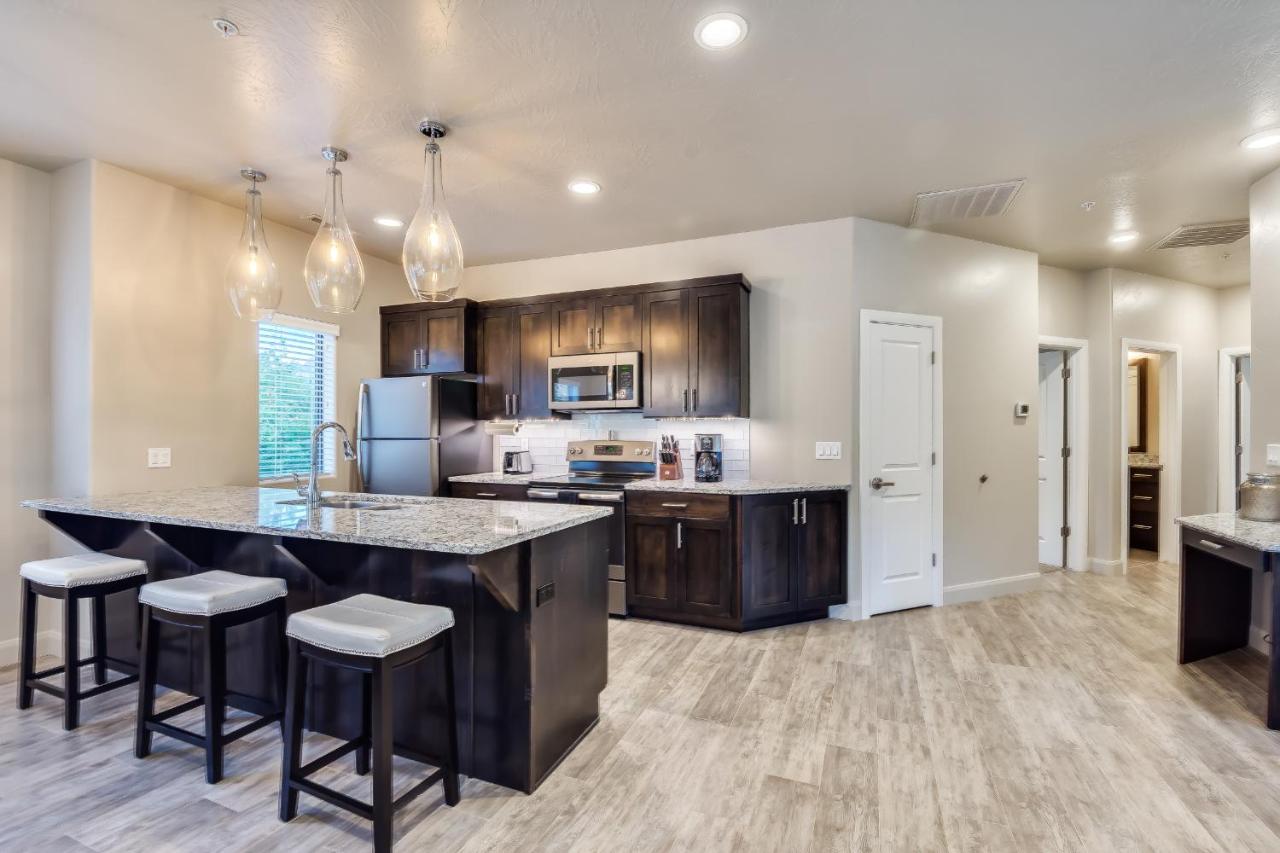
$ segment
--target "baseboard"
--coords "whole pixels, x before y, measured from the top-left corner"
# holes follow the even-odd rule
[[[976,601],[1003,595],[1039,590],[1043,577],[1038,571],[1021,575],[954,585],[945,587],[943,591],[943,604],[952,604]]]
[[[1268,656],[1271,654],[1271,646],[1265,638],[1270,632],[1261,626],[1255,625],[1250,625],[1249,638],[1248,643],[1250,647]]]
[[[1093,557],[1088,558],[1089,571],[1102,575],[1117,576],[1123,573],[1123,561],[1117,560],[1104,560]]]
[[[862,607],[860,601],[851,601],[846,604],[833,606],[829,610],[829,618],[850,621],[860,621],[862,618]]]
[[[60,657],[62,653],[62,636],[61,631],[53,630],[46,630],[37,632],[37,656],[49,656]],[[6,667],[16,665],[19,661],[19,638],[15,637],[0,642],[0,667]],[[90,653],[88,644],[82,641],[81,656],[86,656]]]

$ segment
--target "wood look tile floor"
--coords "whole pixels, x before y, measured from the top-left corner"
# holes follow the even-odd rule
[[[1280,736],[1262,725],[1266,660],[1255,652],[1237,652],[1183,668],[1174,663],[1177,572],[1171,566],[1136,561],[1123,579],[1053,572],[1042,591],[981,602],[881,616],[861,623],[824,622],[738,635],[638,621],[610,623],[611,678],[599,725],[535,795],[525,796],[470,779],[457,809],[444,807],[437,789],[418,800],[397,820],[397,846],[404,850],[975,851],[1280,850]],[[0,850],[352,850],[369,844],[368,826],[304,795],[298,820],[284,825],[275,819],[279,740],[272,728],[230,748],[225,782],[206,787],[197,750],[157,736],[154,757],[140,762],[131,757],[132,690],[88,702],[79,731],[61,732],[56,701],[38,694],[34,709],[16,712],[12,669],[0,676],[7,694],[0,710]],[[329,769],[330,781],[361,795],[365,790],[345,759]]]

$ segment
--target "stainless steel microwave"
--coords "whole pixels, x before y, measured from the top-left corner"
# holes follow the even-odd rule
[[[637,351],[569,356],[554,356],[549,359],[549,397],[551,409],[560,411],[626,409],[640,407],[640,355]]]

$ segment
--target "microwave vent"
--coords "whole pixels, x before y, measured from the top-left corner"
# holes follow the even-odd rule
[[[944,221],[999,216],[1006,212],[1025,183],[1024,179],[999,183],[948,190],[921,193],[917,194],[909,226],[921,227]]]

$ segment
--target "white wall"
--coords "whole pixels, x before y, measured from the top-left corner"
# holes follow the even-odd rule
[[[944,514],[945,582],[948,600],[1009,591],[1038,580],[1037,533],[1037,412],[1024,421],[1013,418],[1014,403],[1035,401],[1038,396],[1038,264],[1033,253],[860,219],[854,225],[854,307],[941,316],[943,320],[942,347],[945,495]],[[985,485],[978,483],[982,474],[990,477]]]
[[[43,521],[17,504],[26,496],[48,492],[52,485],[49,432],[52,412],[48,334],[51,305],[49,251],[52,180],[48,174],[0,159],[0,330],[0,456],[0,588],[0,667],[17,661],[18,609],[18,568],[21,563],[47,556],[48,535]]]
[[[1092,330],[1089,313],[1088,295],[1088,277],[1085,273],[1040,264],[1038,268],[1039,334],[1046,336],[1088,339]]]
[[[1280,395],[1273,392],[1280,387],[1280,336],[1275,333],[1276,318],[1280,317],[1280,169],[1255,183],[1250,190],[1250,252],[1251,318],[1251,364],[1253,388],[1249,471],[1276,470],[1267,468],[1265,448],[1268,443],[1280,443]]]
[[[1251,299],[1249,284],[1215,290],[1217,318],[1218,344],[1220,348],[1239,347],[1246,347],[1250,345],[1251,337]]]

